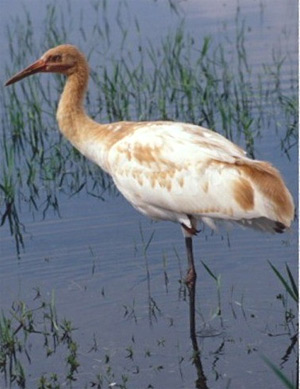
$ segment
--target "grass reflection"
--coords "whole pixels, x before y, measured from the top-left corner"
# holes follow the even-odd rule
[[[90,58],[92,80],[86,103],[88,113],[100,121],[165,119],[187,121],[220,131],[229,138],[243,144],[251,155],[255,155],[257,143],[265,130],[274,128],[274,134],[279,133],[279,145],[287,155],[297,142],[298,110],[295,76],[291,74],[288,82],[283,83],[283,68],[286,58],[273,55],[273,63],[262,66],[257,74],[248,62],[245,24],[238,14],[236,20],[236,36],[229,53],[227,41],[215,42],[210,35],[197,40],[187,32],[184,22],[179,20],[177,29],[162,37],[158,45],[144,39],[138,21],[131,26],[124,16],[126,6],[120,1],[112,21],[109,1],[90,2],[95,24],[87,23],[82,10],[79,25],[79,43]],[[39,214],[46,218],[50,210],[58,214],[61,195],[74,196],[82,192],[102,200],[116,193],[112,182],[99,168],[92,165],[62,139],[57,129],[55,114],[58,97],[63,85],[63,79],[58,76],[48,80],[37,77],[27,79],[23,83],[0,92],[2,129],[0,134],[1,154],[0,189],[0,227],[8,226],[15,241],[16,250],[19,255],[25,244],[22,217],[25,208],[34,215]],[[34,344],[49,358],[63,355],[63,371],[54,369],[37,378],[39,388],[69,387],[80,378],[80,363],[83,358],[79,351],[79,344],[74,326],[70,320],[59,317],[56,311],[54,296],[50,302],[38,293],[36,297],[37,305],[30,307],[22,301],[16,301],[7,315],[3,313],[0,322],[1,345],[0,358],[0,370],[7,384],[14,384],[21,388],[26,386],[30,362],[33,358],[30,340],[35,337]],[[97,371],[86,383],[86,387],[110,387],[129,388],[134,377],[147,371],[159,375],[166,369],[164,363],[153,358],[167,349],[167,341],[163,336],[152,346],[142,344],[143,354],[142,358],[137,338],[133,335],[124,347],[119,347],[124,358],[115,359],[114,350],[104,349],[94,334],[89,353],[94,353],[100,362]],[[9,44],[10,65],[7,74],[22,68],[50,47],[72,40],[72,9],[69,1],[67,8],[69,23],[66,23],[65,12],[51,3],[47,6],[43,24],[44,30],[38,35],[29,13],[24,9],[24,18],[15,20],[7,29]],[[176,330],[176,317],[164,318],[163,305],[152,296],[151,277],[147,254],[154,235],[145,236],[140,228],[142,254],[146,270],[148,319],[150,325],[162,319],[168,321],[168,329]],[[178,348],[178,369],[183,383],[185,366],[193,359],[200,388],[207,385],[198,344],[200,337],[194,322],[190,336],[194,347],[193,354],[189,355]],[[283,357],[288,358],[293,351],[296,340],[294,307],[289,307],[283,294],[280,299],[284,309],[284,322],[292,339]],[[217,317],[223,330],[223,307],[226,302],[221,294],[220,277],[203,263],[209,275],[216,283],[216,312],[210,319]],[[222,332],[211,367],[216,381],[222,377],[222,367],[217,364],[225,348],[232,340]],[[137,325],[141,307],[134,298],[131,304],[123,304],[123,316]],[[249,321],[243,297],[239,305],[231,303],[233,316],[236,321],[240,310],[245,322]],[[170,287],[167,263],[167,254],[163,252],[163,272],[166,295]],[[189,297],[183,284],[179,284],[178,291],[179,301],[185,301]],[[119,50],[115,51],[112,23],[119,29]],[[134,52],[130,51],[130,30],[138,40]],[[190,301],[190,318],[196,319],[195,304]],[[180,259],[174,248],[179,264],[179,278],[183,279]],[[119,360],[125,363],[120,373]],[[105,296],[104,287],[101,294]]]

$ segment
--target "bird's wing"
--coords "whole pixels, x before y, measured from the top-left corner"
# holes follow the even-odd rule
[[[292,206],[292,201],[277,170],[265,162],[249,160],[242,149],[220,135],[204,128],[188,124],[168,122],[126,123],[127,128],[125,132],[114,136],[115,142],[110,142],[106,165],[118,188],[131,204],[143,213],[155,219],[173,220],[186,224],[191,216],[197,219],[201,219],[212,225],[212,219],[237,221],[242,223],[264,218],[289,225]],[[291,204],[290,209],[284,206],[284,202]]]
[[[156,122],[147,124],[137,122],[135,130],[112,145],[108,154],[109,171],[113,178],[118,188],[129,201],[138,209],[151,217],[177,220],[179,215],[189,215],[210,216],[221,218],[239,217],[239,215],[233,215],[235,203],[232,192],[232,182],[237,179],[238,171],[229,168],[237,159],[245,157],[245,152],[237,146],[220,135],[211,131],[198,126],[169,122]]]
[[[131,124],[131,131],[126,133],[126,136],[122,136],[122,127],[118,125],[117,127],[120,131],[120,137],[114,136],[115,141],[111,146],[109,152],[109,162],[113,164],[111,173],[112,175],[115,168],[124,163],[130,162],[131,167],[146,169],[150,169],[154,171],[168,170],[174,164],[179,167],[188,164],[202,164],[210,159],[229,163],[234,162],[237,157],[245,157],[245,151],[219,134],[210,130],[195,125],[172,122],[140,122]]]

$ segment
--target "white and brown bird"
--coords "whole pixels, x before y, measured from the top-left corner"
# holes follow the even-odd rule
[[[69,141],[85,156],[111,175],[116,186],[123,195],[137,210],[153,219],[173,221],[181,225],[185,239],[188,259],[187,283],[194,282],[196,277],[193,257],[192,238],[197,232],[197,224],[199,220],[214,228],[216,221],[229,221],[266,231],[280,233],[290,227],[294,214],[293,200],[279,172],[270,163],[249,159],[243,150],[222,136],[208,129],[191,124],[163,121],[125,122],[117,122],[109,124],[100,124],[88,117],[84,110],[83,103],[89,76],[89,67],[84,55],[73,45],[61,45],[47,51],[42,57],[7,81],[6,86],[35,73],[42,72],[52,72],[64,74],[67,79],[57,110],[57,118],[60,130]]]

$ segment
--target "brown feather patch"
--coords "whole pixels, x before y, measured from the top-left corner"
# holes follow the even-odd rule
[[[133,155],[138,162],[142,164],[146,164],[150,165],[152,163],[157,163],[160,157],[160,148],[158,147],[151,147],[139,144],[135,144],[133,151]]]
[[[259,189],[273,204],[279,221],[288,226],[290,225],[294,215],[294,207],[292,198],[281,177],[280,172],[267,162],[263,162],[248,164],[238,162],[237,165],[239,165],[242,171],[256,184]]]
[[[246,211],[252,210],[254,207],[254,192],[252,187],[249,181],[243,178],[241,178],[234,182],[234,188],[233,190],[234,198],[241,207],[242,208]]]

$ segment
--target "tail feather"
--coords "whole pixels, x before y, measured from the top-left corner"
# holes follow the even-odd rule
[[[218,227],[225,226],[229,227],[235,224],[237,224],[243,227],[249,228],[265,232],[274,234],[275,233],[283,233],[290,228],[281,222],[272,220],[265,217],[254,218],[252,219],[229,220],[219,219],[215,219],[208,217],[202,217],[201,219],[203,223],[210,227],[210,228],[214,230],[218,230]]]
[[[261,218],[249,219],[243,219],[236,222],[246,227],[248,227],[262,231],[272,233],[281,233],[285,232],[288,228],[287,226],[282,223],[278,221],[271,220],[265,217],[259,217]]]

